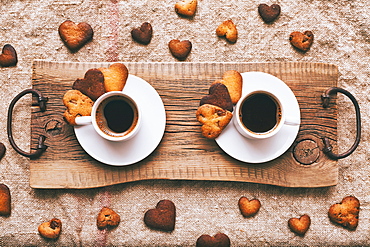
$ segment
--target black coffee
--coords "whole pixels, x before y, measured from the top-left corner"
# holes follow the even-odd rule
[[[105,133],[112,136],[122,136],[126,134],[126,132],[130,132],[134,127],[137,120],[137,114],[134,109],[131,103],[123,99],[119,97],[114,97],[110,98],[105,101],[103,101],[98,109],[96,114],[97,118],[97,122],[101,130]]]
[[[281,116],[281,111],[277,104],[275,100],[268,95],[263,93],[256,93],[246,98],[241,107],[240,115],[242,122],[246,128],[253,132],[258,133],[263,133],[268,131],[274,128],[280,120]]]

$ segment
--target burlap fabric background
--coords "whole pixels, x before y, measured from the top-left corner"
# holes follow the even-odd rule
[[[193,19],[180,18],[174,11],[175,0],[124,0],[120,1],[74,0],[2,0],[0,6],[0,46],[11,43],[18,52],[19,61],[16,67],[0,68],[0,141],[6,145],[8,151],[0,164],[0,182],[8,185],[12,194],[12,216],[0,218],[0,246],[23,246],[27,245],[48,246],[194,246],[199,235],[223,232],[229,236],[233,246],[264,245],[370,245],[370,174],[368,145],[369,141],[370,45],[370,8],[366,0],[283,0],[273,1],[199,0],[197,12]],[[121,61],[146,62],[177,61],[170,54],[166,44],[173,38],[192,40],[193,49],[186,62],[210,61],[225,62],[273,62],[300,61],[334,63],[339,67],[340,76],[338,84],[355,95],[361,107],[363,133],[360,145],[354,154],[347,158],[339,161],[339,184],[335,187],[311,189],[295,189],[247,183],[187,181],[145,181],[87,190],[34,190],[29,187],[29,160],[20,156],[11,147],[6,136],[6,117],[9,103],[20,91],[31,87],[32,64],[33,59],[46,59],[56,61]],[[360,221],[356,231],[349,231],[330,222],[327,216],[328,207],[348,195],[355,195],[361,202]],[[59,38],[57,28],[66,18],[78,22],[88,22],[94,29],[94,39],[74,55],[68,51]],[[177,220],[175,230],[171,233],[150,230],[143,224],[143,214],[161,199],[170,199],[177,205]],[[354,111],[351,103],[344,97],[339,97],[339,116],[338,127],[340,151],[345,151],[354,139]],[[29,146],[30,127],[29,98],[24,98],[14,111],[14,126],[17,143],[26,150]],[[96,215],[102,206],[109,206],[120,214],[122,221],[118,228],[111,231],[99,231],[96,226]],[[58,216],[63,222],[63,233],[57,241],[47,241],[40,237],[37,231],[38,224]],[[309,52],[303,54],[293,49],[288,40],[290,32],[310,30],[315,34],[315,41]],[[282,9],[281,17],[270,25],[265,24],[257,14],[257,5],[263,2],[280,4]],[[131,41],[130,30],[146,21],[152,24],[154,32],[152,41],[147,47]],[[236,203],[241,196],[258,198],[262,203],[260,211],[254,218],[245,219],[240,213]],[[219,23],[232,18],[239,31],[239,38],[236,44],[230,44],[214,34]],[[298,237],[288,229],[287,219],[309,213],[313,223],[304,237]]]

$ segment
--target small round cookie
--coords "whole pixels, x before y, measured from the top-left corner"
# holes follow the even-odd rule
[[[65,119],[68,123],[72,125],[76,125],[75,118],[79,116],[90,116],[91,114],[93,104],[94,104],[92,100],[87,96],[83,94],[78,90],[70,90],[65,93],[65,94],[63,98],[63,103],[66,107],[67,108],[63,115]]]
[[[196,113],[197,120],[202,124],[202,135],[206,137],[206,138],[213,139],[217,138],[228,124],[232,118],[233,114],[232,113],[217,106],[209,104],[204,104],[199,107]]]

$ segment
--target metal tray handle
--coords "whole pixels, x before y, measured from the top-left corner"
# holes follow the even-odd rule
[[[47,148],[47,146],[43,144],[46,138],[46,137],[42,135],[39,136],[38,143],[36,151],[32,152],[26,152],[20,149],[16,144],[13,137],[12,132],[12,121],[13,109],[18,100],[25,95],[31,93],[36,96],[38,97],[38,106],[43,113],[46,109],[46,103],[48,99],[47,97],[43,97],[41,93],[39,91],[32,89],[26,89],[17,95],[11,102],[8,109],[7,124],[7,133],[9,141],[12,147],[20,154],[26,157],[28,157],[32,159],[38,158]]]
[[[360,141],[361,135],[361,120],[359,104],[355,98],[351,93],[344,89],[336,87],[331,87],[325,91],[321,97],[322,99],[322,104],[324,108],[325,108],[329,107],[330,95],[334,94],[338,92],[342,93],[348,97],[349,97],[353,104],[355,108],[356,114],[356,138],[354,143],[351,148],[347,151],[341,154],[337,154],[333,153],[332,148],[332,147],[328,138],[326,137],[322,138],[322,139],[324,143],[324,147],[323,152],[332,159],[336,159],[335,160],[344,158],[348,156],[354,152],[358,146]]]

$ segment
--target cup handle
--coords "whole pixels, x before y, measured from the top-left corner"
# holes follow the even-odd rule
[[[300,124],[300,119],[295,118],[291,117],[286,117],[285,120],[284,124],[287,125],[296,126]]]
[[[75,121],[77,125],[88,125],[92,123],[92,117],[90,116],[78,116],[80,117],[76,117]]]

